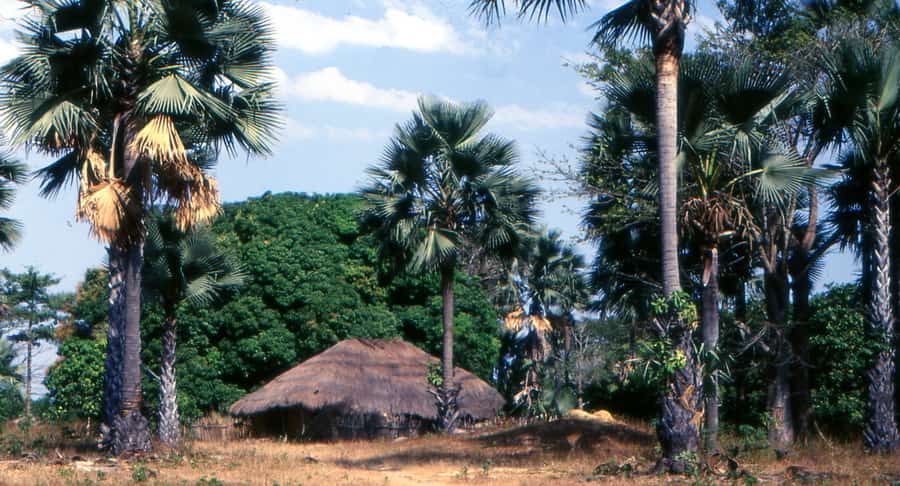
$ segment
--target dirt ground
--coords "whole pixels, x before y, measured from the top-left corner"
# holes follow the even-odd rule
[[[552,422],[496,429],[449,437],[430,436],[407,440],[322,443],[290,443],[260,439],[222,442],[193,442],[180,451],[161,452],[128,460],[112,460],[90,451],[88,442],[76,447],[69,442],[45,440],[39,453],[22,452],[19,456],[0,459],[0,486],[68,485],[79,486],[132,484],[209,486],[228,485],[294,486],[299,485],[418,485],[467,484],[502,485],[631,484],[639,485],[662,484],[708,485],[713,484],[855,484],[900,485],[900,456],[872,456],[861,453],[858,444],[838,445],[828,442],[815,443],[793,452],[780,461],[769,451],[752,452],[729,463],[726,457],[703,461],[702,472],[684,476],[660,476],[650,473],[656,457],[655,439],[647,426],[639,424],[604,424],[570,418]]]

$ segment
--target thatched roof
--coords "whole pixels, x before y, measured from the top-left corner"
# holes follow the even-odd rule
[[[429,363],[438,363],[437,359],[411,344],[400,340],[349,339],[341,342],[280,375],[261,388],[243,397],[231,406],[230,414],[241,416],[254,415],[280,409],[300,407],[313,411],[334,408],[343,413],[384,413],[390,415],[410,414],[426,419],[437,419],[433,396],[428,391],[427,375]],[[502,396],[488,384],[471,373],[458,367],[455,370],[455,381],[462,387],[459,399],[461,416],[468,416],[477,420],[493,417],[504,404]]]

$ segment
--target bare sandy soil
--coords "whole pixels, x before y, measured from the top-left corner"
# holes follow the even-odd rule
[[[770,450],[739,456],[733,463],[722,457],[702,461],[701,472],[686,476],[659,476],[649,473],[655,461],[655,439],[647,426],[639,424],[604,424],[581,420],[566,419],[553,422],[498,429],[450,437],[432,436],[396,441],[362,441],[327,443],[288,443],[270,440],[242,440],[223,442],[192,442],[180,451],[159,452],[130,460],[112,460],[91,451],[89,445],[61,437],[45,437],[36,451],[0,458],[0,486],[65,485],[82,486],[131,484],[211,486],[216,485],[425,485],[459,484],[510,485],[590,484],[690,484],[855,484],[900,485],[900,456],[871,456],[861,452],[858,444],[837,445],[820,441],[797,450],[782,460],[776,460]]]

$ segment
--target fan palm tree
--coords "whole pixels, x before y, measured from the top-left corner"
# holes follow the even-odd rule
[[[677,220],[677,193],[678,177],[676,159],[678,148],[678,93],[679,63],[683,52],[686,28],[694,7],[694,0],[628,0],[593,23],[596,32],[592,42],[605,48],[633,38],[651,45],[655,61],[655,81],[656,86],[655,107],[656,138],[659,185],[658,189],[661,249],[661,279],[663,295],[667,298],[680,290],[679,252]],[[664,400],[660,432],[664,455],[674,470],[683,469],[683,461],[673,461],[684,451],[696,451],[699,441],[694,430],[687,422],[700,411],[684,409],[681,397],[695,388],[691,382],[691,373],[678,372],[673,383],[673,394]],[[564,19],[586,6],[586,0],[512,0],[520,15],[546,19],[554,10]],[[505,0],[472,0],[469,9],[489,22],[499,18],[505,10]],[[671,328],[675,334],[686,335],[691,331],[681,329],[682,324]]]
[[[525,384],[520,394],[522,407],[527,413],[531,413],[536,398],[540,399],[541,390],[539,366],[548,360],[555,346],[561,346],[562,357],[566,359],[570,341],[571,325],[574,321],[573,311],[584,305],[587,298],[587,289],[582,272],[584,265],[583,259],[572,246],[562,242],[560,232],[543,230],[538,234],[525,238],[521,249],[508,266],[505,278],[498,287],[497,299],[502,308],[509,309],[503,321],[504,329],[516,346],[510,347],[521,349],[522,356],[512,358],[525,360],[529,363],[524,378]],[[502,356],[500,360],[507,361],[507,356]]]
[[[536,216],[535,201],[539,189],[529,180],[517,175],[513,167],[517,157],[515,143],[490,134],[479,135],[494,113],[485,103],[457,104],[430,98],[420,98],[417,111],[409,122],[397,126],[380,163],[368,170],[372,182],[361,191],[367,205],[361,217],[381,241],[381,257],[411,271],[439,273],[443,305],[442,379],[440,388],[442,407],[441,427],[445,430],[452,429],[456,411],[452,405],[458,390],[453,384],[453,355],[454,275],[461,258],[476,253],[482,257],[510,258]]]
[[[24,165],[5,156],[0,156],[0,210],[9,210],[14,202],[15,186],[20,185],[25,183],[27,179],[27,170]],[[0,217],[0,249],[8,251],[17,243],[20,237],[22,225],[19,221],[5,217]]]
[[[659,189],[662,248],[662,277],[663,293],[667,296],[680,288],[678,254],[677,211],[677,111],[679,62],[683,52],[686,28],[694,7],[692,0],[628,0],[602,17],[591,26],[597,30],[592,40],[594,44],[607,47],[632,39],[651,43],[655,59],[657,94],[655,102],[658,131],[657,140],[659,159]],[[564,20],[586,6],[586,0],[511,0],[520,15],[545,20],[554,11]],[[471,0],[470,11],[490,22],[497,20],[505,11],[505,0]]]
[[[699,285],[701,296],[701,330],[706,351],[711,358],[718,354],[720,285],[719,280],[720,251],[726,241],[751,240],[759,233],[751,208],[759,203],[776,204],[812,183],[812,172],[804,167],[803,162],[776,151],[768,134],[776,112],[787,97],[787,82],[779,72],[760,67],[751,61],[730,62],[717,57],[700,55],[687,58],[681,68],[679,103],[685,108],[679,115],[679,156],[685,182],[680,192],[683,203],[680,213],[685,247],[702,262],[702,274]],[[607,118],[595,117],[588,154],[590,166],[606,167],[607,176],[597,179],[607,181],[626,180],[615,199],[629,199],[639,203],[649,201],[656,188],[651,185],[654,152],[650,143],[656,129],[652,112],[654,88],[651,66],[644,64],[615,75],[605,89],[609,104]],[[718,426],[718,396],[716,374],[710,370],[705,388],[705,432],[707,449],[715,449]],[[594,206],[587,221],[592,225],[608,223],[614,210]],[[631,213],[630,233],[645,226],[639,214]],[[617,239],[605,235],[600,239],[607,242],[602,248],[607,259]],[[617,257],[633,260],[632,254],[626,253]],[[587,172],[596,173],[597,168],[589,168]]]
[[[719,281],[719,258],[722,245],[726,241],[750,244],[760,236],[761,230],[754,216],[754,207],[781,206],[814,183],[815,170],[807,169],[802,159],[780,149],[769,135],[788,98],[788,79],[777,69],[760,65],[752,60],[733,62],[702,56],[690,59],[683,71],[681,147],[685,181],[681,214],[683,235],[696,246],[703,264],[701,283],[701,331],[708,365],[720,361],[718,345],[720,320],[719,307],[721,292]],[[718,382],[716,369],[708,369],[705,387],[705,444],[708,451],[717,449],[718,419]],[[773,410],[777,429],[791,410],[787,405]],[[786,360],[775,377],[788,385],[790,360]]]
[[[872,277],[868,313],[869,324],[882,345],[874,367],[869,372],[869,411],[863,438],[868,448],[878,451],[894,450],[900,440],[896,421],[894,379],[895,370],[894,327],[894,311],[891,299],[891,269],[890,236],[893,229],[891,223],[891,199],[894,189],[891,171],[900,161],[900,49],[889,43],[877,45],[860,39],[849,38],[842,41],[836,50],[823,58],[823,68],[828,78],[820,93],[820,100],[816,115],[822,137],[828,142],[845,145],[852,155],[842,158],[846,163],[862,165],[867,173],[869,200],[867,207],[872,256],[868,257]]]
[[[115,453],[149,448],[149,431],[141,414],[140,321],[141,277],[145,219],[148,205],[156,199],[172,206],[177,223],[184,229],[208,220],[220,211],[217,186],[207,171],[223,148],[234,153],[240,148],[252,154],[268,154],[279,122],[271,84],[265,81],[274,42],[269,24],[261,8],[242,0],[74,0],[65,2],[34,0],[24,2],[30,13],[21,24],[22,53],[4,67],[0,93],[1,111],[15,146],[28,146],[58,159],[38,171],[44,195],[53,196],[68,182],[78,183],[77,219],[88,223],[93,234],[108,245],[111,291],[104,415]]]
[[[223,292],[242,284],[244,276],[239,265],[233,262],[228,255],[218,250],[213,236],[204,228],[194,228],[190,233],[180,229],[172,212],[155,213],[148,221],[144,263],[144,276],[143,283],[145,296],[161,305],[165,319],[162,340],[160,383],[159,437],[161,442],[171,447],[177,446],[180,440],[175,371],[177,324],[177,308],[184,303],[191,305],[205,305],[217,299]]]

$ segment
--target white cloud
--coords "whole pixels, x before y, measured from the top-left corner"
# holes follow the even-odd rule
[[[332,141],[361,141],[365,142],[376,141],[384,141],[388,139],[391,133],[389,130],[376,130],[364,127],[356,128],[337,127],[330,125],[323,125],[311,126],[290,118],[287,118],[282,135],[282,140],[301,140],[324,139]]]
[[[284,90],[285,94],[307,101],[327,101],[371,107],[403,112],[412,110],[416,105],[417,94],[409,91],[379,88],[367,82],[348,79],[337,67],[328,67],[321,70],[300,75],[287,81]]]
[[[290,6],[263,3],[273,21],[279,44],[287,48],[297,49],[308,54],[325,54],[341,46],[387,47],[423,52],[446,52],[461,54],[474,51],[460,37],[452,26],[423,7],[408,9],[398,5],[387,5],[381,19],[369,19],[351,15],[339,19],[325,16],[305,9]]]
[[[381,88],[367,82],[348,78],[336,67],[328,67],[321,70],[303,74],[290,78],[286,75],[282,92],[284,96],[308,102],[332,102],[407,113],[416,108],[418,93],[404,90]],[[532,109],[513,104],[495,107],[494,123],[516,127],[523,130],[583,127],[584,113],[581,107],[565,104],[553,104],[547,107]]]
[[[0,30],[10,30],[14,29],[18,18],[25,14],[28,11],[22,7],[26,5],[19,0],[0,0]]]
[[[529,109],[514,104],[497,107],[493,121],[499,124],[513,126],[523,130],[555,129],[562,128],[584,128],[585,115],[581,107],[563,104],[555,104],[547,108]]]
[[[0,39],[0,65],[6,64],[7,62],[11,60],[19,54],[19,50],[17,46],[12,42],[4,39]]]

